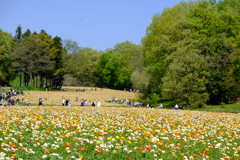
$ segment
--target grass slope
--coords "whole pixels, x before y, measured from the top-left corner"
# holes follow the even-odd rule
[[[78,97],[79,100],[84,99],[90,101],[95,101],[100,100],[102,105],[105,106],[116,106],[114,107],[120,106],[124,107],[124,105],[120,105],[115,103],[108,103],[107,101],[111,100],[113,98],[111,97],[116,97],[120,100],[121,99],[131,99],[138,98],[142,96],[140,93],[135,93],[126,91],[122,91],[109,89],[96,88],[98,90],[96,91],[95,92],[95,88],[90,87],[64,87],[62,88],[67,88],[67,91],[47,91],[46,93],[45,89],[40,88],[22,88],[25,92],[24,97],[25,99],[19,103],[20,106],[24,106],[26,102],[27,99],[32,107],[38,105],[38,100],[40,97],[44,99],[46,98],[48,99],[43,101],[43,104],[49,106],[61,106],[61,101],[63,96],[66,99],[70,99],[73,106],[79,106],[79,102],[75,102],[75,98]],[[217,112],[236,113],[240,113],[240,102],[236,103],[230,104],[217,105],[207,106],[202,108],[192,109],[191,110],[205,111],[212,112]],[[160,103],[162,103],[165,109],[171,109],[171,107],[176,104],[172,101],[163,101]],[[5,92],[9,91],[10,87],[1,87],[0,93],[1,92],[5,93]],[[85,88],[89,89],[88,90],[84,92],[76,92],[76,88],[81,90]],[[6,102],[0,102],[2,104],[6,104]],[[21,99],[21,95],[17,96]]]

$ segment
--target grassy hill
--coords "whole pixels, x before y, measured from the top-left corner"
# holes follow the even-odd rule
[[[73,106],[79,106],[80,104],[81,103],[75,101],[76,97],[80,100],[84,99],[85,100],[93,102],[100,100],[102,106],[121,106],[123,107],[127,105],[122,105],[115,103],[109,103],[110,100],[111,102],[112,97],[116,97],[119,100],[124,99],[122,100],[131,99],[139,99],[142,95],[141,93],[137,93],[125,91],[102,88],[84,87],[64,87],[62,88],[67,90],[65,91],[46,91],[45,89],[31,88],[20,88],[25,90],[24,99],[24,100],[20,102],[20,105],[25,105],[26,101],[28,101],[32,106],[38,104],[38,100],[39,98],[43,98],[43,105],[56,106],[61,106],[62,98],[66,99],[70,99]],[[215,112],[239,113],[240,113],[240,102],[237,103],[229,104],[215,105],[207,106],[202,108],[192,109],[190,110],[192,110]],[[171,108],[174,104],[174,102],[170,101],[163,101],[162,103],[165,109],[171,109]],[[9,91],[10,87],[2,87],[0,91],[1,92],[5,93],[5,92]],[[22,95],[19,95],[13,98],[17,99],[16,98],[22,99]],[[2,105],[6,104],[6,102],[0,102]],[[84,88],[88,89],[87,90],[83,92]],[[75,90],[80,90],[78,91]]]

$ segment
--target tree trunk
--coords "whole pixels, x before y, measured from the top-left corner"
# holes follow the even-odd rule
[[[44,86],[44,78],[43,80],[42,76],[38,77],[40,78],[40,86]]]
[[[32,73],[29,73],[30,79],[30,87],[33,87],[33,81],[32,83],[33,80]]]
[[[39,76],[36,76],[36,87],[39,87]]]
[[[33,74],[32,81],[32,86],[35,87],[35,76]]]
[[[26,73],[24,73],[24,85],[27,86],[27,80]]]
[[[22,86],[22,82],[21,84],[22,79],[22,75],[20,73],[20,86]]]

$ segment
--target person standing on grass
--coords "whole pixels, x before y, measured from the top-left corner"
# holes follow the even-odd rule
[[[101,107],[100,100],[98,100],[97,105],[97,107]]]
[[[62,106],[66,105],[65,104],[65,100],[66,99],[62,98]]]
[[[65,106],[68,106],[69,99],[68,101],[68,98],[65,102]]]
[[[42,98],[39,98],[39,106],[42,106],[42,102],[43,102]]]
[[[20,100],[21,99],[17,98],[16,99],[17,106],[19,106],[19,102]]]

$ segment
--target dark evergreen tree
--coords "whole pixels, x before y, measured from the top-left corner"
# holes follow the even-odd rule
[[[63,63],[63,52],[62,41],[60,37],[57,36],[53,38],[53,46],[56,50],[55,54],[54,52],[54,56],[53,60],[55,61],[55,67],[54,71],[55,69],[52,79],[52,86],[55,88],[61,88],[63,80],[64,80]]]
[[[29,36],[30,34],[31,36],[31,32],[28,28],[23,34],[22,37],[23,39]]]
[[[11,57],[13,61],[13,67],[18,70],[23,72],[29,75],[30,87],[33,87],[33,77],[38,75],[42,72],[46,72],[48,73],[54,69],[53,67],[54,65],[54,61],[51,61],[53,51],[51,50],[50,46],[52,43],[52,39],[46,34],[41,34],[43,33],[35,35],[31,35],[17,43],[14,51],[11,56]]]
[[[15,33],[14,40],[17,41],[22,40],[22,29],[20,25],[20,23],[16,30],[16,35]],[[20,79],[20,86],[22,86],[22,75],[24,75],[24,82],[26,82],[27,76],[26,78],[26,74],[23,69],[22,71],[21,71],[17,69],[14,70],[17,71],[18,75],[19,73]]]
[[[20,25],[20,23],[16,30],[16,35],[15,33],[14,39],[15,41],[23,39],[22,38],[22,29]]]

